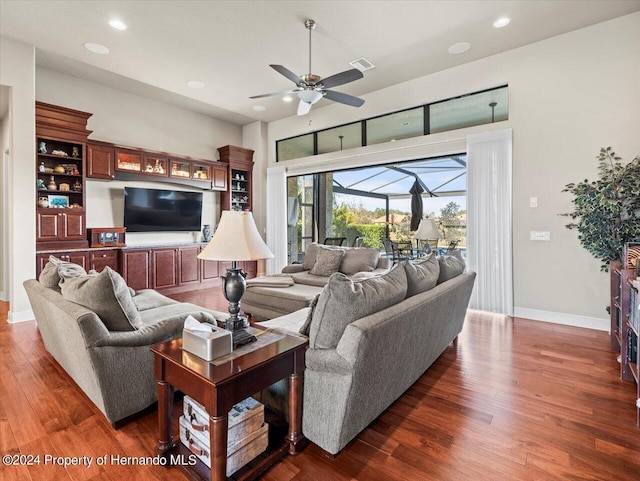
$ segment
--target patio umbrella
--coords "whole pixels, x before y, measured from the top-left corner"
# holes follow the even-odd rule
[[[410,190],[411,196],[411,223],[410,230],[415,231],[417,230],[421,219],[423,215],[423,203],[421,194],[425,191],[421,186],[417,180],[416,180]]]

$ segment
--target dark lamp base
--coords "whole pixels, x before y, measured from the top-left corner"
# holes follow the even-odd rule
[[[258,341],[255,335],[249,333],[243,329],[238,330],[232,331],[233,350],[234,348],[234,351],[237,347],[248,343]]]

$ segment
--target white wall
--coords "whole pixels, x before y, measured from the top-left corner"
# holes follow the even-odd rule
[[[93,113],[88,122],[88,129],[94,131],[88,138],[153,150],[214,160],[219,158],[217,148],[226,145],[242,145],[242,127],[210,117],[47,69],[36,68],[36,100]],[[190,190],[173,185],[154,182],[108,182],[88,179],[86,193],[87,227],[118,227],[123,225],[123,186],[179,190]],[[164,233],[127,233],[127,244],[133,245],[168,242],[190,242],[202,239],[199,233],[168,232]],[[219,193],[204,192],[202,224],[216,225],[219,214]]]
[[[576,232],[565,229],[567,219],[558,215],[571,210],[570,196],[561,192],[565,184],[597,176],[595,157],[602,146],[611,146],[627,161],[640,153],[640,137],[637,133],[640,122],[640,13],[636,13],[381,90],[364,96],[366,103],[361,109],[356,109],[336,104],[313,110],[311,116],[293,117],[268,124],[269,165],[274,164],[276,140],[335,125],[509,83],[510,119],[504,122],[398,142],[378,145],[282,163],[295,172],[330,169],[335,166],[354,165],[455,152],[468,133],[511,127],[513,131],[513,191],[514,297],[517,316],[608,329],[605,308],[609,303],[608,275],[599,272],[599,263],[579,246]],[[533,242],[528,239],[531,230],[551,231],[551,242]],[[529,208],[529,199],[538,196],[538,209]]]
[[[3,264],[4,269],[8,268],[8,285],[4,288],[9,294],[10,309],[8,321],[12,322],[34,318],[25,290],[21,287],[23,281],[35,276],[35,210],[34,206],[35,164],[35,113],[34,104],[35,54],[34,47],[2,36],[0,43],[0,85],[10,87],[8,126],[10,130],[8,147],[9,151],[7,178],[3,179],[2,188],[7,190],[8,204],[3,207],[8,253]]]

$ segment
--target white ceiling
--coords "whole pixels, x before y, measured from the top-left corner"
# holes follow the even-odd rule
[[[640,0],[418,1],[276,1],[77,1],[20,1],[0,0],[0,34],[36,45],[38,65],[207,114],[238,124],[245,124],[255,120],[272,121],[296,114],[297,102],[284,103],[280,97],[250,100],[249,96],[293,88],[293,84],[270,68],[269,64],[280,64],[299,74],[308,73],[308,32],[302,24],[307,17],[318,22],[313,35],[313,73],[325,77],[351,68],[348,62],[363,56],[377,67],[365,72],[364,79],[334,89],[353,95],[362,96],[382,88],[640,10]],[[108,46],[110,55],[99,55],[88,52],[82,45],[86,42],[95,42]],[[471,42],[472,49],[458,56],[447,53],[448,46],[461,41]],[[128,25],[127,31],[116,31],[107,24],[111,18],[118,18]],[[492,28],[493,21],[502,16],[511,17],[511,24],[501,29]],[[195,90],[185,86],[188,80],[202,80],[207,87]],[[251,109],[259,103],[267,109],[261,113]],[[330,101],[322,100],[314,108]]]

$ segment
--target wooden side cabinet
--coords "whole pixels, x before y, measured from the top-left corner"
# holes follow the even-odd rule
[[[55,252],[43,254],[43,253],[36,255],[36,277],[38,277],[40,273],[49,260],[49,257],[52,255],[61,260],[79,265],[86,270],[89,268],[89,257],[87,251],[70,251],[66,252],[62,251],[60,252]]]
[[[115,148],[95,143],[89,142],[87,146],[87,177],[91,178],[109,180],[113,180],[114,176]]]

